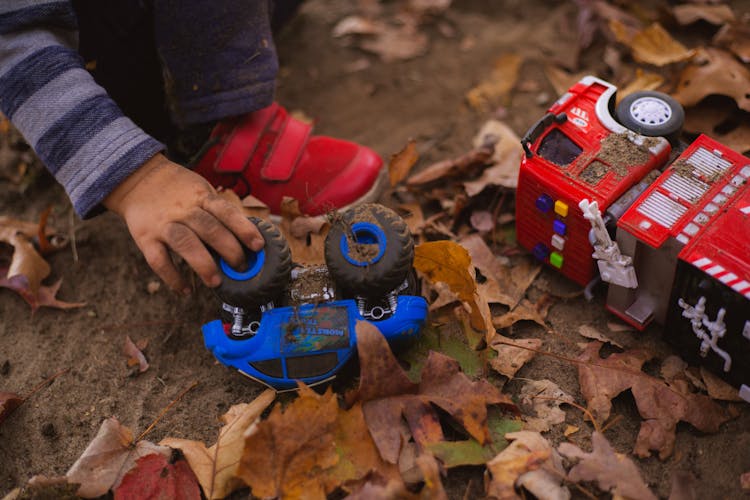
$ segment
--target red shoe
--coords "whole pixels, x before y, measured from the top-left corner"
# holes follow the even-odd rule
[[[296,198],[303,213],[316,216],[332,209],[341,209],[358,202],[375,201],[385,178],[382,159],[373,151],[355,143],[323,136],[311,136],[312,126],[289,116],[284,108],[275,103],[267,108],[239,117],[219,122],[212,132],[206,151],[192,168],[215,186],[231,188],[241,197],[251,194],[268,205],[272,213],[279,214],[283,196]]]

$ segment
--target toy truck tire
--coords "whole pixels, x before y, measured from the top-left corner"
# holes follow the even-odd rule
[[[247,257],[247,269],[243,271],[238,271],[232,268],[218,255],[213,254],[223,281],[215,290],[216,295],[227,304],[249,310],[272,301],[282,294],[288,287],[292,265],[290,249],[286,240],[277,227],[266,221],[251,216],[249,220],[255,224],[265,241],[264,248],[257,253],[242,245]]]
[[[639,91],[628,95],[617,105],[616,116],[619,122],[627,128],[639,134],[651,137],[664,137],[673,145],[677,143],[684,123],[684,111],[682,107],[675,99],[668,95],[657,91]]]
[[[346,294],[350,293],[367,298],[380,298],[399,287],[405,280],[412,268],[414,253],[414,243],[407,225],[395,212],[379,204],[369,203],[360,205],[345,212],[339,220],[334,222],[327,236],[325,244],[325,257],[327,266],[336,286]],[[367,254],[358,249],[360,244],[366,244]]]

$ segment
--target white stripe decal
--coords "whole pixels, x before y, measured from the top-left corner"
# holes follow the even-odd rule
[[[736,280],[739,277],[735,274],[730,272],[720,277],[719,280],[723,283],[728,284]]]
[[[742,293],[746,288],[750,288],[750,282],[746,281],[747,280],[743,280],[731,286],[731,288],[738,292]]]
[[[725,270],[725,268],[720,265],[717,264],[710,268],[705,270],[706,273],[711,275],[713,276]]]
[[[703,268],[707,265],[712,263],[712,260],[704,257],[701,258],[693,262],[693,265],[699,268]]]

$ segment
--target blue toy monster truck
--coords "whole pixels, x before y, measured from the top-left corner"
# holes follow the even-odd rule
[[[219,361],[264,384],[278,390],[294,388],[298,380],[313,385],[331,380],[356,350],[356,321],[365,320],[375,324],[389,341],[414,337],[425,323],[428,303],[418,294],[415,274],[413,270],[414,244],[406,224],[395,212],[379,204],[363,204],[335,216],[325,242],[326,266],[294,267],[286,240],[277,228],[269,222],[251,217],[266,241],[265,247],[257,253],[245,248],[248,261],[246,271],[233,270],[222,258],[216,257],[223,279],[216,292],[223,303],[222,318],[203,325],[204,343]]]

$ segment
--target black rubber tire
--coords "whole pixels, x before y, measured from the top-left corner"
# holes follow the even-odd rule
[[[276,226],[266,221],[251,216],[249,220],[254,223],[259,230],[265,241],[265,245],[263,249],[265,259],[259,272],[248,279],[237,279],[226,274],[222,268],[222,259],[214,252],[214,256],[222,278],[221,284],[214,290],[219,299],[228,304],[249,311],[276,299],[286,290],[289,284],[292,265],[291,254],[287,241]],[[243,246],[246,254],[250,256],[251,250]]]
[[[652,137],[664,137],[673,145],[677,144],[685,119],[684,109],[675,99],[668,95],[657,91],[639,91],[628,95],[617,105],[616,112],[617,119],[622,125],[631,130],[642,135]]]
[[[343,290],[345,295],[353,295],[377,299],[394,290],[402,284],[412,268],[414,256],[414,243],[410,232],[405,222],[392,210],[379,204],[367,203],[353,208],[347,211],[334,221],[325,241],[325,257],[328,269],[338,289]],[[385,249],[378,260],[363,266],[352,264],[343,253],[341,246],[342,237],[351,242],[353,224],[368,223],[378,227],[385,236]]]

